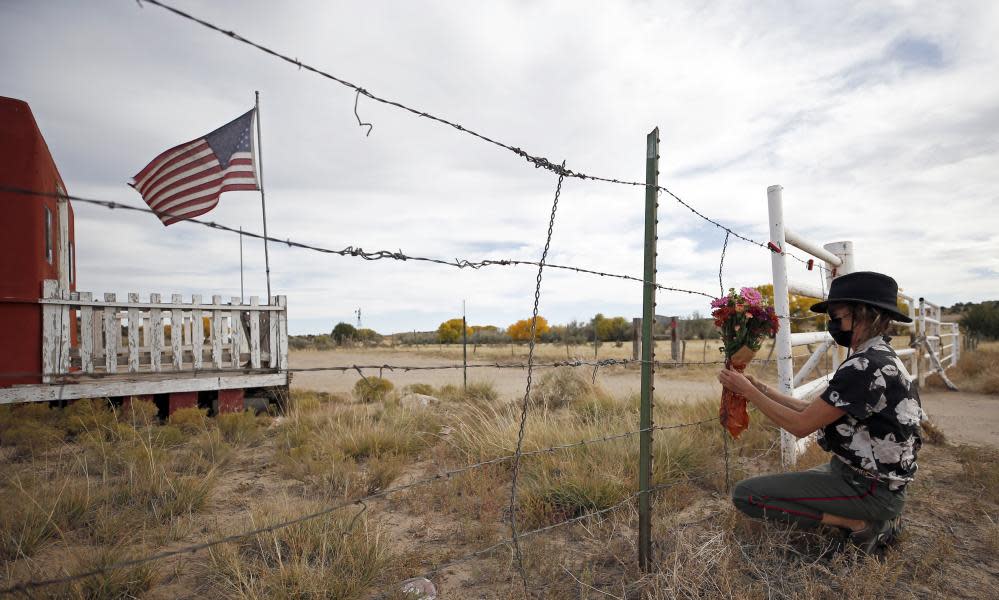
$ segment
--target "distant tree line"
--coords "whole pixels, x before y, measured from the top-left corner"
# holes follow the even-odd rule
[[[999,299],[977,303],[959,303],[950,308],[950,312],[957,312],[961,314],[959,322],[961,327],[970,335],[986,339],[999,339]]]

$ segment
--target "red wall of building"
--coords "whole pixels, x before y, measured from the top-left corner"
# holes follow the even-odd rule
[[[59,279],[59,243],[58,202],[55,198],[24,195],[0,190],[0,277],[0,387],[19,383],[39,383],[41,367],[41,305],[36,303],[41,294],[43,279]],[[27,102],[0,96],[0,184],[51,193],[66,189]],[[52,213],[52,261],[46,259],[45,234],[45,207]],[[70,205],[68,228],[70,241],[76,250],[72,208]],[[13,372],[32,373],[29,375],[12,377],[4,374]]]

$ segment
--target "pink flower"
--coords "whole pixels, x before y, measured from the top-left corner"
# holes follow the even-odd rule
[[[723,297],[716,299],[711,302],[711,308],[720,308],[728,305],[729,299],[728,295]]]
[[[762,295],[757,289],[749,287],[742,287],[740,292],[744,299],[752,306],[759,306],[763,300]]]

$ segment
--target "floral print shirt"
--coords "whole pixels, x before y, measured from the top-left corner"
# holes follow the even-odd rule
[[[839,368],[820,397],[831,405],[846,412],[842,417],[818,431],[817,440],[822,448],[833,453],[849,465],[865,472],[868,476],[887,482],[890,490],[897,491],[913,480],[917,468],[916,457],[921,445],[919,429],[923,413],[917,387],[908,380],[906,368],[889,344],[890,338],[877,336],[862,344]]]

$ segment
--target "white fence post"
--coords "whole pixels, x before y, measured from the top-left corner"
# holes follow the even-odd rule
[[[917,349],[917,353],[919,356],[919,374],[918,379],[920,388],[924,387],[928,368],[928,357],[926,356],[925,345],[927,343],[924,339]],[[926,313],[925,298],[919,297],[919,317],[917,331],[917,335],[922,339],[926,334]]]
[[[149,337],[149,341],[148,345],[150,353],[150,365],[153,372],[160,372],[162,359],[164,330],[162,316],[162,308],[151,307],[149,311],[150,316],[149,320],[151,327],[145,330],[144,334]],[[161,295],[157,293],[150,293],[150,304],[161,304]]]
[[[93,307],[89,305],[83,305],[80,309],[80,348],[81,368],[83,372],[89,374],[94,372],[94,348],[95,344],[94,335],[95,332],[93,314]],[[88,302],[92,302],[93,296],[91,292],[82,292],[79,295],[81,301]]]
[[[771,252],[773,279],[774,307],[779,323],[779,328],[774,342],[777,361],[777,370],[778,388],[780,392],[789,395],[793,395],[793,371],[788,288],[785,251],[786,247],[783,216],[782,189],[781,185],[774,185],[767,188],[769,220],[770,224],[770,240],[781,252]],[[796,465],[797,452],[796,441],[790,433],[781,430],[782,465],[786,468]]]
[[[171,337],[172,361],[174,371],[181,371],[183,363],[183,349],[184,315],[182,305],[183,299],[181,294],[171,294],[171,301],[170,317]]]

